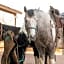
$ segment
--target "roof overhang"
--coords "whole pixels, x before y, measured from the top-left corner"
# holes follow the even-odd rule
[[[19,11],[11,8],[7,6],[0,4],[0,10],[2,10],[13,14],[16,15],[17,13],[21,14],[23,13]]]

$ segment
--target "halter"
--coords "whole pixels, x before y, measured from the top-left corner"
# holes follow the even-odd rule
[[[37,30],[38,28],[37,24],[36,27],[27,27],[27,29],[34,29]],[[35,20],[38,22],[38,20],[35,19],[34,17]],[[38,24],[38,23],[37,23]]]
[[[37,28],[33,27],[28,27],[28,29],[33,29],[37,30]]]
[[[30,29],[34,29],[37,35],[38,29],[38,23],[36,25],[36,27],[32,27],[28,26],[30,27],[26,27],[28,31],[27,30],[28,36],[29,43],[31,43],[31,40],[29,31]],[[36,16],[34,19],[37,23],[38,21],[38,19],[36,19]],[[25,25],[27,26],[27,24]]]
[[[27,27],[28,30],[33,29],[36,31],[36,35],[38,31],[38,26],[35,27],[37,28],[33,27]],[[30,33],[29,32],[28,37],[29,45],[31,42]]]
[[[30,32],[28,35],[28,39],[29,43],[31,43]],[[32,27],[28,27],[28,29],[32,29],[36,30],[37,33],[37,26],[36,28]]]

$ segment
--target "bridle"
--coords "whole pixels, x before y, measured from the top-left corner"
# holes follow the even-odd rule
[[[35,27],[26,27],[27,28],[27,30],[34,29],[36,31],[36,34],[38,33],[38,26]],[[27,34],[28,34],[28,41],[29,41],[29,44],[31,43],[32,40],[31,39],[29,31],[27,31]],[[37,35],[36,35],[37,36]],[[35,38],[36,38],[36,37]]]
[[[28,29],[35,29],[36,31],[36,28],[34,27],[28,27]]]

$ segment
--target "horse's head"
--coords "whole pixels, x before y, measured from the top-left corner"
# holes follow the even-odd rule
[[[54,8],[55,7],[50,6],[50,8],[49,12],[52,19],[56,22],[57,16],[58,18],[60,14],[59,10]]]
[[[7,31],[4,33],[3,32],[2,38],[3,40],[8,41],[9,40],[13,40],[14,34],[14,32],[9,30]]]
[[[54,8],[55,7],[50,6],[50,9],[49,11],[53,16],[54,14],[59,15],[60,14],[59,10]]]
[[[34,10],[33,9],[27,10],[25,6],[24,8],[25,16],[25,26],[29,37],[32,39],[35,37],[36,33],[37,26],[37,22],[35,21],[37,21]]]

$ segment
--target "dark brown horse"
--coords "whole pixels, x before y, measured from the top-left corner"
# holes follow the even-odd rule
[[[13,37],[16,35],[20,28],[15,27],[1,24],[2,26],[2,30],[1,34],[2,32],[1,36],[1,40],[4,40],[4,50],[3,55],[1,60],[1,64],[18,64],[18,61],[17,56],[15,51],[15,47],[16,45],[13,40]],[[10,58],[11,58],[14,60],[10,63],[9,59],[10,60]]]
[[[40,62],[41,60],[40,64],[44,64],[45,60],[45,53],[47,53],[49,57],[50,61],[50,64],[55,64],[55,54],[54,56],[55,48],[55,34],[56,34],[54,21],[51,19],[50,15],[46,13],[41,10],[35,9],[31,9],[27,10],[25,6],[24,10],[25,12],[25,27],[27,31],[29,42],[31,42],[31,40],[34,41],[36,47],[38,51],[40,59],[39,57]],[[39,64],[38,62],[37,64]]]
[[[14,49],[15,45],[14,40],[13,42],[14,33],[12,31],[8,31],[5,33],[4,34],[3,39],[4,37],[3,41],[4,39],[4,50],[3,55],[1,60],[1,64],[10,64],[10,59],[10,57],[13,58],[13,59],[12,63],[11,64],[14,64],[13,63],[14,60],[14,63],[17,64],[18,64],[18,61],[16,53]]]

